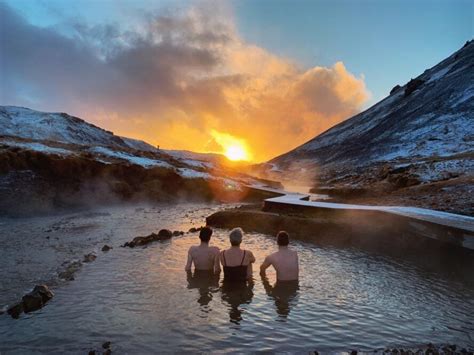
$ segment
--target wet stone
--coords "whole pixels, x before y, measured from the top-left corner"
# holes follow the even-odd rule
[[[111,345],[111,342],[110,341],[106,341],[108,342],[104,342],[102,345],[102,348],[107,349],[109,349]]]
[[[7,310],[7,312],[12,318],[17,319],[18,319],[21,314],[22,312],[23,314],[23,304],[21,303],[19,303],[11,307]]]
[[[106,252],[112,249],[113,248],[108,245],[104,245],[101,250],[104,252]]]
[[[197,227],[199,228],[193,227],[191,228],[190,228],[188,232],[191,233],[195,233],[201,230],[203,227]]]
[[[144,246],[152,242],[166,240],[172,238],[173,234],[170,230],[166,229],[162,229],[157,233],[159,234],[153,233],[149,234],[151,235],[145,236],[139,236],[134,238],[133,240],[122,245],[122,247],[128,247],[133,248],[137,246]]]
[[[34,289],[29,293],[23,296],[22,300],[24,312],[27,313],[37,310],[43,307],[54,295],[50,289],[45,285],[36,285]]]
[[[84,254],[83,262],[87,263],[90,262],[94,261],[97,257],[97,256],[92,253],[90,253],[85,255]]]

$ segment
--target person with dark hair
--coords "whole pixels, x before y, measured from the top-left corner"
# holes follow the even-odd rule
[[[243,232],[241,228],[234,228],[230,233],[229,237],[231,248],[225,250],[220,253],[220,260],[222,264],[224,272],[224,283],[235,282],[245,282],[252,278],[252,265],[255,261],[255,257],[251,251],[239,248],[243,238]]]
[[[196,271],[210,271],[216,273],[220,273],[219,256],[219,247],[209,246],[209,242],[211,238],[213,232],[210,227],[205,227],[200,230],[199,237],[201,241],[200,245],[196,246],[192,246],[189,248],[187,262],[185,267],[185,271],[190,272],[193,262]]]
[[[298,280],[299,274],[298,256],[296,251],[292,250],[288,247],[289,243],[289,237],[288,233],[284,231],[280,231],[277,236],[278,251],[266,257],[260,268],[260,272],[262,276],[265,276],[266,269],[272,265],[276,271],[277,277],[277,281],[294,281]]]

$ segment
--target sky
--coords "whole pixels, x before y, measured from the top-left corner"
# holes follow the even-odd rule
[[[24,106],[39,110],[70,113],[120,135],[141,139],[166,149],[185,149],[203,152],[222,152],[234,145],[246,147],[244,157],[252,161],[263,161],[290,150],[386,97],[393,86],[407,82],[460,48],[474,33],[474,2],[469,0],[310,0],[161,1],[141,0],[130,1],[120,0],[0,0],[0,104]]]

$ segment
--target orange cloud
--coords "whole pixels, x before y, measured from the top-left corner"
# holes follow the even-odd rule
[[[91,121],[118,134],[141,139],[164,148],[226,152],[226,145],[216,141],[216,131],[245,143],[246,153],[255,161],[263,161],[290,150],[332,126],[358,112],[369,96],[363,77],[356,77],[347,70],[341,61],[329,67],[302,68],[290,60],[273,54],[266,50],[243,40],[238,34],[228,9],[216,8],[215,4],[189,8],[184,12],[153,16],[145,20],[142,27],[134,32],[111,26],[89,28],[83,24],[73,28],[79,34],[72,39],[50,29],[40,29],[29,24],[14,14],[1,17],[9,20],[4,38],[13,40],[2,41],[0,50],[4,53],[5,82],[24,82],[29,91],[28,99],[9,89],[9,104],[21,104],[35,108],[70,112]],[[25,51],[32,55],[24,56]]]

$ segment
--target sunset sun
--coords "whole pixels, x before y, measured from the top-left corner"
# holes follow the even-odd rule
[[[215,130],[212,130],[211,134],[217,145],[221,147],[220,153],[226,156],[229,160],[234,161],[248,161],[252,160],[252,155],[244,139],[239,138],[234,136],[227,133],[219,132]]]
[[[234,161],[243,160],[247,160],[247,154],[244,146],[238,145],[231,145],[227,147],[226,146],[225,156],[230,160]]]

